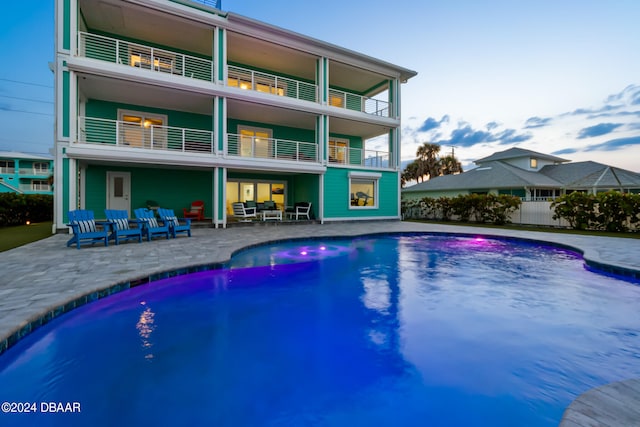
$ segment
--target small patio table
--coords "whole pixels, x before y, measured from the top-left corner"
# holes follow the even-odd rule
[[[266,211],[262,211],[258,214],[262,217],[262,221],[267,221],[265,220],[272,219],[282,221],[282,211],[280,210],[264,210]]]

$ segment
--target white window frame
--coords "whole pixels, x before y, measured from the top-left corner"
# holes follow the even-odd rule
[[[119,109],[117,110],[118,117],[118,121],[122,126],[124,122],[124,116],[133,116],[141,118],[140,127],[144,130],[144,124],[146,119],[160,120],[162,122],[161,129],[155,130],[153,141],[149,141],[149,143],[153,142],[152,148],[166,148],[167,142],[167,138],[168,116],[163,114],[150,113],[142,111]],[[117,136],[119,145],[129,145],[124,139],[124,130],[121,130]],[[132,146],[135,148],[151,148],[146,146],[146,138],[143,134],[142,145],[138,147]]]
[[[250,126],[238,125],[237,130],[239,141],[238,151],[242,157],[248,157],[273,158],[273,147],[271,142],[273,139],[273,130],[269,128],[265,128]],[[242,135],[243,131],[254,133],[252,138],[255,140],[255,133],[263,133],[267,134],[266,147],[258,147],[252,144],[251,150],[252,156],[246,156],[242,154],[245,148],[244,145],[247,142],[243,139],[248,137]],[[260,153],[264,153],[266,155],[259,156]]]
[[[47,162],[34,162],[32,166],[34,174],[45,174],[50,172],[49,163]]]
[[[383,174],[377,173],[373,173],[354,171],[348,173],[349,179],[349,188],[347,202],[350,209],[360,210],[365,209],[379,209],[379,181],[382,175]],[[369,205],[361,206],[355,206],[351,205],[352,185],[354,181],[369,181],[373,182],[373,192],[374,204],[370,206]]]
[[[350,164],[350,143],[349,139],[333,137],[329,137],[328,144],[328,151],[329,163],[333,164],[337,164],[344,165]],[[344,157],[342,161],[339,160],[339,149],[344,149],[343,155]],[[334,151],[335,155],[334,161],[331,158],[332,150]],[[338,145],[336,144],[344,144],[344,146]]]

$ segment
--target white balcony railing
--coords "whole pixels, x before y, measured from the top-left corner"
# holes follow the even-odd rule
[[[205,59],[122,40],[84,32],[78,32],[78,56],[154,71],[212,82],[214,78],[214,73],[213,61]]]
[[[87,117],[78,117],[78,142],[92,144],[109,144],[118,147],[139,148],[153,150],[161,150],[196,153],[213,153],[213,131],[153,125],[146,127],[138,123]]]
[[[391,104],[388,102],[374,98],[370,98],[355,94],[334,89],[329,89],[329,105],[333,106],[361,112],[382,117],[390,117],[390,108]]]
[[[390,157],[389,152],[374,150],[370,150],[348,147],[337,147],[329,146],[329,164],[354,165],[375,168],[388,169],[393,167],[389,162]]]
[[[52,191],[52,186],[49,184],[45,182],[33,182],[29,184],[20,184],[19,187],[20,190],[25,192],[36,191],[44,192],[48,192]]]
[[[50,170],[46,170],[30,168],[20,168],[19,171],[19,175],[41,176],[45,177],[51,175],[52,171]]]
[[[313,102],[317,102],[317,86],[314,84],[300,81],[234,66],[228,65],[228,86],[237,87],[243,89],[250,90],[309,101]]]
[[[227,148],[226,155],[231,156],[270,159],[295,161],[300,162],[318,162],[318,151],[315,143],[269,138],[243,136],[236,134],[227,134]]]
[[[15,174],[15,168],[13,167],[0,167],[0,174]]]

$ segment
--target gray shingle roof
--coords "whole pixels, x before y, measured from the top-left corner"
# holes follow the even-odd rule
[[[640,187],[640,174],[622,169],[591,161],[586,161],[559,165],[548,165],[542,168],[540,172],[562,183],[564,187],[575,188],[589,188],[600,187],[604,188],[621,187]]]
[[[449,175],[438,177],[432,179],[404,189],[403,191],[409,192],[420,191],[432,191],[461,190],[513,188],[536,187],[547,187],[556,188],[561,186],[561,183],[549,177],[533,171],[527,171],[503,162],[495,161],[482,164],[482,166],[457,175]]]
[[[481,166],[460,174],[438,177],[401,190],[405,192],[442,191],[503,189],[526,188],[555,188],[582,189],[601,188],[605,189],[614,188],[640,188],[640,174],[622,169],[591,161],[550,165],[545,166],[538,171],[528,171],[499,160],[486,161],[491,158],[502,157],[503,160],[527,156],[533,156],[538,158],[557,159],[553,161],[566,161],[562,159],[527,150],[514,148],[477,161]]]
[[[487,157],[474,161],[475,164],[480,164],[492,161],[503,160],[526,157],[535,157],[535,158],[547,160],[555,162],[568,162],[569,160],[550,155],[537,152],[531,150],[515,147],[499,152],[497,152]]]

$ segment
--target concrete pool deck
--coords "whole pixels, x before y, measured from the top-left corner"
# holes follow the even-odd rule
[[[314,224],[284,224],[272,223],[222,229],[194,229],[192,238],[182,237],[169,240],[156,239],[152,242],[130,243],[106,247],[98,245],[84,247],[80,250],[65,247],[70,236],[59,234],[0,254],[0,354],[33,329],[53,318],[80,305],[128,287],[167,276],[166,272],[184,272],[213,267],[227,261],[234,252],[248,246],[274,241],[311,237],[357,236],[374,233],[411,232],[456,233],[507,237],[544,241],[571,247],[581,252],[588,264],[611,271],[628,273],[640,279],[640,239],[630,239],[463,226],[392,221],[376,222]],[[561,427],[587,426],[622,427],[640,424],[640,379],[593,388],[574,401],[565,413]]]

